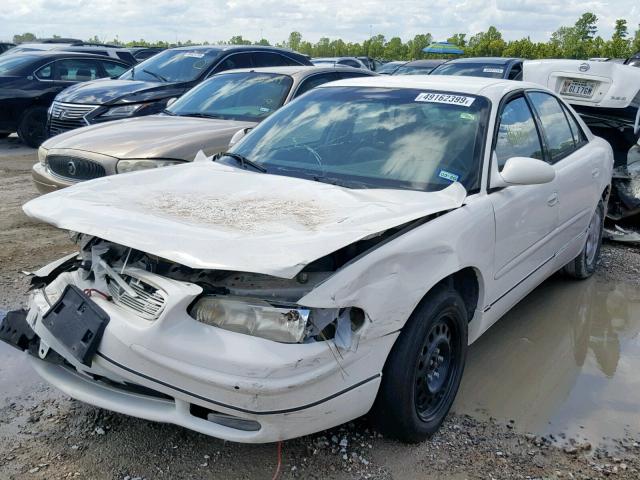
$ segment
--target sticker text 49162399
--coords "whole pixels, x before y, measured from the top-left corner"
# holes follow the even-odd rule
[[[415,99],[415,101],[420,102],[436,103],[456,105],[468,107],[472,105],[475,99],[476,98],[463,95],[448,94],[427,92],[423,92],[418,95]]]

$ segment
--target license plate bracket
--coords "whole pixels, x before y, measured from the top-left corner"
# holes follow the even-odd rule
[[[60,298],[43,317],[42,323],[60,343],[67,348],[76,359],[86,366],[91,366],[91,361],[96,352],[105,329],[110,320],[108,314],[96,304],[76,286],[68,284]]]
[[[573,79],[566,79],[563,83],[560,94],[565,95],[584,98],[590,98],[593,96],[595,89],[595,83],[590,81],[585,80]]]

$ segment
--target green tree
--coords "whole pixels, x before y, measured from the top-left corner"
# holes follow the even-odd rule
[[[17,44],[22,43],[35,42],[37,39],[36,35],[32,33],[27,32],[22,34],[17,34],[13,36],[13,43]]]
[[[287,43],[287,47],[295,51],[299,50],[302,39],[302,36],[300,32],[294,31],[289,34],[289,35]]]
[[[631,43],[628,38],[628,32],[627,21],[623,19],[617,19],[615,25],[611,41],[608,44],[606,50],[606,56],[613,58],[627,58],[631,53]]]
[[[392,37],[386,44],[384,48],[383,58],[388,59],[405,59],[407,55],[408,51],[407,47],[402,41],[399,37]]]
[[[596,26],[598,19],[596,15],[590,12],[586,12],[577,20],[574,27],[576,35],[580,41],[585,42],[591,40],[595,37],[597,30],[597,26]]]
[[[635,32],[634,38],[631,46],[632,54],[640,52],[640,24],[638,24],[638,28]]]
[[[234,36],[229,40],[229,44],[234,45],[248,45],[252,44],[252,42],[243,38],[242,35],[236,35],[238,36]]]

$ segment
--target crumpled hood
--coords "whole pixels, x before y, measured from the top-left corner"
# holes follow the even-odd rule
[[[184,117],[165,115],[152,115],[97,124],[63,133],[46,141],[42,147],[49,149],[70,149],[94,152],[120,159],[159,158],[180,159],[191,161],[200,149],[209,154],[226,147],[233,134],[243,128],[254,127],[256,123],[216,119]]]
[[[140,81],[141,80],[115,80],[107,78],[84,82],[68,87],[56,96],[56,101],[71,103],[98,105],[109,105],[121,103],[130,103],[157,100],[174,96],[180,96],[188,87],[184,84]]]
[[[200,161],[190,164],[108,177],[86,182],[30,200],[23,208],[27,215],[60,228],[92,235],[195,268],[253,272],[291,278],[311,262],[366,237],[430,214],[460,207],[466,196],[465,188],[457,182],[442,191],[429,193],[405,190],[375,189],[350,189],[302,179],[252,172],[208,161]]]

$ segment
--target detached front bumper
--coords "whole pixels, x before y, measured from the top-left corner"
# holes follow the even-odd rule
[[[81,363],[45,326],[42,319],[44,311],[42,293],[35,292],[27,323],[35,335],[36,348],[31,348],[33,366],[44,379],[74,398],[100,407],[149,420],[172,423],[209,435],[232,441],[256,443],[276,441],[305,435],[338,425],[365,414],[371,407],[376,396],[384,362],[397,334],[371,339],[360,338],[355,351],[337,351],[332,341],[303,344],[284,344],[220,329],[199,323],[187,314],[187,307],[200,292],[200,286],[176,281],[145,272],[136,272],[149,282],[167,291],[167,304],[158,319],[152,322],[142,319],[122,306],[97,296],[90,299],[109,315],[109,319],[96,353],[87,366]]]

